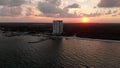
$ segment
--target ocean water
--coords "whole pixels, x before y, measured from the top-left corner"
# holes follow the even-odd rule
[[[57,40],[58,39],[51,40],[53,39],[48,39],[40,41],[38,41],[46,37],[30,35],[23,35],[8,37],[6,36],[2,33],[0,33],[0,68],[120,68],[120,41],[110,40],[89,39],[85,38],[69,37],[62,37],[64,38]]]

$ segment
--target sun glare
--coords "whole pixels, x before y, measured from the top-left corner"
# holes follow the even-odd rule
[[[83,24],[84,23],[88,23],[89,22],[89,18],[85,17],[83,18],[82,19]]]

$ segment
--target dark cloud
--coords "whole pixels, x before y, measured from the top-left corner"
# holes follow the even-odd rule
[[[17,16],[21,15],[22,11],[21,7],[10,7],[12,8],[8,7],[4,7],[0,9],[0,16]]]
[[[68,5],[67,8],[80,8],[80,5],[76,3],[70,5]]]
[[[15,7],[11,8],[11,13],[10,11],[11,15],[15,15],[16,16],[21,15],[22,11],[22,8],[20,7]]]
[[[102,13],[96,13],[98,12],[94,13],[86,14],[82,13],[80,14],[81,18],[82,16],[89,17],[97,17],[103,15]]]
[[[0,0],[0,6],[4,7],[0,9],[0,16],[18,16],[23,14],[21,13],[26,11],[22,9],[25,8],[27,9],[26,16],[30,16],[31,14],[31,12],[32,10],[25,7],[21,7],[21,5],[22,5],[30,1],[31,0]],[[32,4],[32,3],[31,2],[31,4]]]
[[[115,7],[120,7],[120,0],[101,0],[99,4],[98,3],[98,7],[108,7],[106,8]]]
[[[0,5],[5,6],[9,6],[10,7],[15,6],[19,6],[25,3],[27,1],[23,0],[0,0]]]
[[[69,9],[68,11],[68,7],[64,7],[63,9],[59,7],[63,4],[64,0],[47,0],[43,2],[39,2],[38,7],[38,9],[42,12],[44,16],[55,17],[74,17],[78,15],[68,13]],[[75,5],[75,7],[76,7],[76,6]]]
[[[65,1],[63,0],[44,0],[47,2],[53,4],[57,6],[60,6],[62,3],[63,2]]]
[[[54,4],[46,2],[40,2],[38,6],[38,7],[43,13],[47,13],[48,15],[48,13],[53,14],[59,13],[63,10]]]

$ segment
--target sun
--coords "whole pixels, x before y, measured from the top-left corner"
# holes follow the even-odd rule
[[[87,23],[91,20],[89,18],[85,17],[83,18],[82,19],[83,24],[84,23]]]

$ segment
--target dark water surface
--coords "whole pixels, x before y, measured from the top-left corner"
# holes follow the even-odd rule
[[[60,40],[53,40],[49,39],[38,43],[27,43],[30,42],[39,40],[43,37],[32,36],[28,35],[9,37],[3,36],[4,35],[0,34],[0,68],[120,68],[120,41],[113,41],[92,39],[76,38],[72,37],[68,39],[64,38]]]

